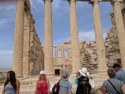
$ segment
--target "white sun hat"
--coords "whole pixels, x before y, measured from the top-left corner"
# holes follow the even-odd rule
[[[40,74],[46,74],[46,73],[43,69],[42,71],[41,69]]]
[[[89,76],[89,73],[85,67],[83,67],[83,68],[79,70],[80,74],[83,76]]]

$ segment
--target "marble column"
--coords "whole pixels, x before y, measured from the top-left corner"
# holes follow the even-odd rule
[[[121,1],[119,0],[115,0],[114,2],[113,0],[114,11],[114,15],[116,24],[116,28],[117,32],[119,45],[120,49],[121,60],[122,64],[122,68],[125,69],[125,30],[124,23],[121,10]]]
[[[101,22],[100,18],[99,5],[97,0],[95,0],[92,4],[93,8],[93,12],[94,24],[95,37],[97,52],[97,57],[98,67],[98,71],[99,73],[104,72],[108,71],[107,70],[107,65],[106,58],[105,49],[103,37],[102,29]]]
[[[23,59],[23,42],[24,28],[24,0],[17,0],[16,11],[16,15],[15,30],[14,45],[14,50],[13,65],[13,69],[15,72],[17,77],[19,77],[23,76],[22,73]]]
[[[29,58],[30,54],[29,55],[30,47],[30,19],[31,15],[30,17],[30,12],[25,12],[24,15],[24,37],[23,50],[23,76],[25,77],[29,75],[29,66],[30,68],[29,64],[30,56]]]
[[[72,54],[72,74],[76,73],[80,68],[81,70],[80,56],[80,50],[79,41],[78,30],[77,21],[76,6],[76,0],[69,0],[70,10],[70,26],[71,40]]]
[[[45,55],[44,59],[45,57],[44,68],[45,70],[47,75],[53,75],[54,74],[53,61],[53,56],[52,52],[53,54],[52,48],[53,50],[52,45],[53,45],[52,40],[53,40],[52,37],[52,4],[51,6],[52,0],[44,0],[44,18],[45,16],[44,20],[45,18],[44,27],[44,45],[45,49],[44,50]]]
[[[58,58],[58,50],[55,50],[55,57]]]
[[[61,52],[61,57],[64,57],[64,49],[62,47]]]
[[[29,57],[30,57],[29,63],[31,63],[29,64],[29,75],[32,75],[33,73],[34,54],[31,53],[34,53],[33,46],[34,46],[34,43],[33,40],[34,40],[34,32],[36,31],[34,30],[34,24],[35,24],[35,21],[33,19],[31,19],[31,23],[30,23],[31,24],[30,26],[32,27],[30,28],[30,56]],[[32,18],[32,17],[31,17]]]

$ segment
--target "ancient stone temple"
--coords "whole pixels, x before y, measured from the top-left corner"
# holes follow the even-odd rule
[[[17,1],[17,9],[16,16],[15,31],[14,48],[14,58],[13,69],[16,73],[17,77],[27,76],[35,74],[38,74],[40,70],[44,68],[44,55],[42,47],[42,45],[39,38],[37,34],[34,26],[35,22],[33,18],[31,13],[30,4],[29,0],[19,0],[21,1]]]
[[[21,78],[29,77],[29,78],[21,80],[21,94],[34,94],[36,85],[37,78],[40,70],[44,69],[46,72],[48,79],[50,80],[51,86],[58,80],[61,78],[56,78],[54,74],[59,75],[60,75],[60,70],[64,70],[68,71],[71,75],[71,80],[73,84],[74,82],[74,75],[80,68],[85,67],[87,68],[90,73],[90,74],[94,74],[98,75],[96,77],[92,79],[97,85],[97,86],[101,86],[103,81],[103,80],[107,79],[106,73],[108,66],[112,67],[113,63],[119,63],[121,64],[123,69],[125,69],[125,13],[125,7],[124,0],[68,0],[66,1],[69,3],[70,31],[70,41],[68,42],[64,42],[64,44],[55,46],[53,43],[52,32],[52,2],[54,2],[54,0],[43,0],[44,4],[44,47],[43,47],[38,35],[36,32],[35,25],[34,27],[35,21],[31,13],[31,9],[30,2],[29,0],[17,0],[16,5],[16,12],[15,27],[14,48],[13,65],[13,69],[16,73],[17,78],[18,77],[23,77]],[[90,41],[92,42],[85,41],[79,42],[78,31],[77,20],[76,1],[80,1],[83,2],[85,1],[92,5],[93,19],[95,37],[95,41]],[[99,3],[101,2],[111,2],[113,8],[113,12],[110,15],[112,26],[110,30],[105,39],[104,41],[103,37],[102,28],[101,22],[100,15]],[[74,84],[73,85],[73,90],[77,89],[76,88]],[[0,94],[2,91],[1,86],[0,88]],[[38,75],[36,76],[33,79],[33,75]],[[94,93],[97,94],[101,94],[99,93]]]
[[[125,33],[123,17],[124,7],[121,3],[120,1],[111,1],[114,9],[113,14],[111,14],[111,18],[114,14],[115,24],[114,26],[114,22],[111,30],[115,27],[116,29],[116,34],[118,40],[119,46],[119,50],[114,53],[120,53],[118,54],[117,55],[118,59],[112,59],[111,55],[109,55],[110,53],[114,55],[116,54],[112,53],[111,53],[113,49],[109,50],[110,47],[111,49],[110,43],[107,42],[110,40],[110,34],[106,37],[106,41],[103,40],[102,28],[101,24],[99,6],[99,1],[97,0],[91,0],[89,1],[92,6],[93,14],[94,29],[95,35],[95,42],[89,42],[91,43],[83,42],[79,44],[78,31],[77,21],[76,6],[76,1],[78,0],[68,0],[69,4],[70,20],[70,27],[71,39],[70,43],[66,44],[65,42],[63,46],[55,46],[56,52],[55,51],[55,56],[53,59],[53,47],[52,40],[53,42],[52,33],[52,0],[43,0],[44,2],[44,20],[44,37],[45,35],[44,41],[45,39],[44,46],[44,52],[41,44],[37,34],[36,33],[34,26],[34,22],[31,12],[30,8],[30,4],[28,0],[20,0],[22,1],[17,1],[16,18],[15,32],[14,51],[14,61],[13,68],[16,72],[17,76],[24,76],[38,73],[39,70],[44,68],[48,76],[49,75],[54,75],[54,72],[59,70],[64,69],[70,70],[70,73],[74,74],[75,73],[83,66],[88,67],[89,71],[101,73],[105,73],[107,69],[107,62],[114,62],[113,60],[120,62],[124,62],[125,60],[124,56],[125,52],[124,47],[125,49],[125,45],[123,41],[125,38]],[[57,59],[57,55],[60,50],[62,53],[61,57]],[[68,53],[69,54],[65,57],[64,53]],[[124,69],[125,65],[125,64],[121,63]],[[56,64],[56,67],[53,66]],[[65,45],[69,45],[68,47]],[[106,48],[106,53],[105,51]],[[65,63],[68,62],[70,63]]]

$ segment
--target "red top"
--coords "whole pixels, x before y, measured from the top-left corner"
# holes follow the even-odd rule
[[[48,94],[48,85],[47,80],[42,81],[44,82],[38,81],[37,83],[37,87],[36,94]]]

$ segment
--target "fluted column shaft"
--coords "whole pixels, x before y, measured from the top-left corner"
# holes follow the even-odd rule
[[[73,74],[77,72],[81,67],[80,58],[80,49],[79,45],[78,30],[77,22],[76,7],[76,0],[69,0],[70,10],[70,28],[71,38],[72,52],[72,72]]]
[[[22,71],[23,57],[23,41],[24,27],[24,0],[17,0],[16,13],[16,17],[15,28],[15,32],[14,47],[14,58],[13,65],[13,69],[15,72],[17,77],[21,77],[22,75]]]
[[[44,30],[44,35],[45,39],[44,37],[45,41],[44,39],[45,51],[44,49],[45,56],[45,60],[44,65],[45,63],[44,67],[47,74],[48,75],[54,74],[53,66],[53,62],[52,49],[52,44],[53,46],[52,39],[52,7],[51,2],[53,1],[49,0],[44,0],[45,8],[44,15],[45,13],[44,18],[45,16]]]
[[[107,71],[107,67],[106,60],[105,49],[103,37],[102,30],[101,22],[100,17],[99,6],[98,1],[94,1],[96,2],[93,2],[93,12],[94,24],[95,38],[97,51],[97,55],[98,69],[99,73],[100,72],[104,71],[105,73]]]
[[[113,3],[114,9],[115,23],[116,21],[116,27],[118,38],[119,45],[120,49],[120,53],[121,57],[122,66],[125,70],[125,30],[124,23],[121,10],[121,2],[119,0],[115,0]]]
[[[55,56],[57,59],[58,55],[58,50],[55,50]]]
[[[29,58],[30,54],[29,55],[30,47],[30,27],[31,29],[30,24],[30,19],[31,15],[30,17],[30,12],[25,12],[24,15],[24,37],[23,50],[23,76],[28,76],[29,74],[30,69],[29,71],[30,67],[29,69],[30,66],[29,65],[30,56]]]
[[[31,25],[30,32],[30,57],[29,55],[30,59],[29,70],[29,75],[32,75],[33,71],[33,66],[34,60],[33,62],[34,58],[34,54],[32,54],[33,50],[34,41],[33,43],[34,37],[34,31],[35,33],[34,28],[34,24],[35,22],[32,18],[31,20],[31,24],[30,27]]]

